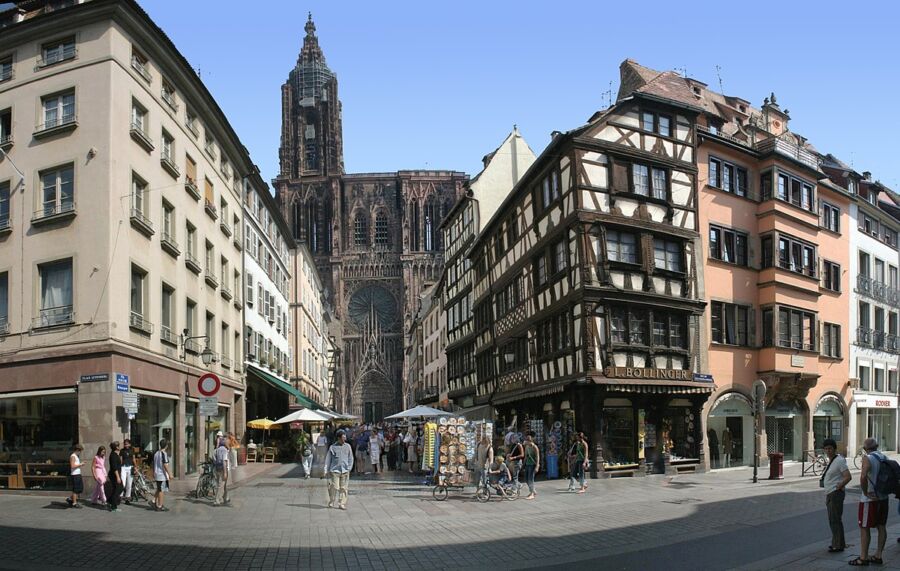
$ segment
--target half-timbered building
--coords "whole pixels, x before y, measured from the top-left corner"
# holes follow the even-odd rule
[[[701,410],[713,386],[709,381],[701,316],[705,305],[699,295],[703,282],[697,209],[695,121],[701,110],[678,74],[666,73],[652,76],[631,60],[621,66],[622,83],[615,105],[592,116],[587,124],[566,133],[558,133],[487,223],[469,251],[474,268],[473,301],[476,370],[479,380],[476,401],[493,404],[505,425],[539,418],[551,426],[558,420],[564,432],[583,431],[589,438],[592,473],[638,473],[703,466]]]

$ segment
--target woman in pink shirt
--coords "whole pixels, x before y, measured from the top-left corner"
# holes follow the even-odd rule
[[[107,503],[104,487],[108,478],[106,464],[105,466],[106,446],[100,446],[93,460],[92,469],[92,473],[95,480],[95,485],[91,503],[103,505]]]

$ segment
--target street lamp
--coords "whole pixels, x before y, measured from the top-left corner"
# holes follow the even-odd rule
[[[753,382],[752,393],[752,410],[754,417],[754,457],[753,474],[752,483],[758,483],[758,469],[760,452],[759,448],[760,433],[762,417],[765,413],[765,405],[766,385],[763,380],[759,379]]]
[[[215,359],[215,354],[209,347],[209,341],[208,336],[203,335],[197,336],[189,336],[190,331],[188,329],[184,329],[181,335],[181,346],[182,350],[179,358],[183,361],[186,361],[186,344],[191,341],[197,339],[204,339],[206,342],[206,346],[200,354],[201,359],[204,365],[207,366],[211,364]]]

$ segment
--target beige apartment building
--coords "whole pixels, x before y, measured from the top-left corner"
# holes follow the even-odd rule
[[[141,8],[132,0],[98,0],[83,2],[36,2],[0,13],[0,111],[5,158],[0,162],[0,192],[3,198],[0,232],[0,415],[1,462],[20,465],[0,476],[0,487],[64,487],[63,466],[35,469],[35,462],[64,462],[74,440],[89,450],[129,436],[142,452],[154,452],[161,437],[169,441],[176,476],[195,472],[216,430],[241,432],[244,421],[242,358],[242,184],[252,164],[225,116],[184,57]],[[197,379],[207,371],[219,376],[218,411],[208,419],[200,415]]]
[[[290,336],[290,345],[293,352],[291,379],[291,383],[305,398],[298,399],[308,405],[331,406],[331,397],[329,388],[331,373],[330,368],[332,343],[329,336],[328,321],[328,311],[325,305],[322,284],[311,253],[305,244],[299,243],[290,254],[294,279],[291,283],[291,313],[293,325]]]

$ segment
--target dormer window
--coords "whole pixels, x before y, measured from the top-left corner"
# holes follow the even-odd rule
[[[652,133],[656,133],[667,138],[671,136],[671,117],[647,111],[641,113],[641,126],[644,131]]]
[[[847,189],[849,193],[854,195],[857,194],[857,185],[856,181],[851,178],[852,179],[848,179],[848,182]]]

